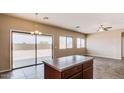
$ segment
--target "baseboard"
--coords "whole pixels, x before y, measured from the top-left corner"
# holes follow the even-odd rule
[[[88,54],[86,54],[87,56],[98,57],[111,59],[121,60],[123,58],[113,58],[109,57],[97,56],[92,55]]]
[[[11,71],[11,69],[6,69],[8,70],[1,70],[0,73],[3,73]]]

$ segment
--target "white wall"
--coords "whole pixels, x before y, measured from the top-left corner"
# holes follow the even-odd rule
[[[103,32],[99,32],[92,34],[88,35],[87,38],[87,54],[93,56],[105,57],[108,58],[121,59],[121,50],[122,52],[121,47],[121,34],[124,30],[120,30],[118,31],[113,31]]]

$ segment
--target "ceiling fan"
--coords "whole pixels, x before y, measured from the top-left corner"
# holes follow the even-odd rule
[[[109,31],[109,29],[113,28],[111,27],[106,27],[102,25],[100,25],[99,29],[96,31],[100,32],[105,31]]]

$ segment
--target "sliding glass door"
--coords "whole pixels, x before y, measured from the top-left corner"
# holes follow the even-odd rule
[[[40,35],[38,36],[37,37],[37,63],[42,63],[42,59],[43,60],[47,58],[48,60],[48,58],[52,58],[52,36],[42,35],[43,36]]]
[[[13,54],[13,68],[17,68],[31,65],[35,64],[35,36],[33,35],[28,34],[24,33],[19,33],[13,32],[12,35],[12,40]]]
[[[52,58],[52,36],[44,35],[32,35],[28,33],[28,34],[26,33],[12,32],[12,52],[13,56],[12,54],[13,64],[13,69],[23,67],[32,65],[41,64],[42,62],[42,60],[50,58]]]

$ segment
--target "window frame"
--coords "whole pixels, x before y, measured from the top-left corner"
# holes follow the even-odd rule
[[[81,39],[80,38],[77,38],[77,40],[76,40],[76,48],[78,48],[78,49],[81,48]],[[79,39],[79,45],[78,45],[78,39]],[[78,46],[80,46],[78,47]]]
[[[67,45],[66,47],[66,36],[60,36],[59,37],[59,49],[66,49]],[[61,48],[60,46],[61,46],[60,42],[60,38],[62,37],[65,37],[65,48]]]
[[[71,36],[66,36],[66,49],[72,49],[73,47],[73,37]],[[72,45],[71,43],[71,48],[69,48],[67,42],[68,44],[67,40],[68,42],[67,38],[71,38],[72,42],[71,41]]]
[[[80,49],[81,48],[85,48],[85,38],[81,38],[77,37],[76,40],[76,45],[77,43],[76,48]],[[84,40],[84,47],[82,47],[82,40]],[[78,48],[78,45],[78,38],[80,43]]]
[[[60,50],[65,49],[72,49],[73,47],[73,37],[71,36],[66,36],[62,35],[64,36],[59,36],[59,49],[62,49]],[[60,39],[61,37],[65,37],[66,39],[65,38],[66,46],[65,48],[60,48],[61,43],[60,45]],[[71,48],[67,47],[67,38],[71,38],[72,40],[72,47]]]
[[[86,46],[85,41],[86,43],[85,39],[86,38],[81,38],[80,41],[80,46],[81,48],[85,48],[85,44]],[[82,40],[84,40],[83,44],[84,44],[82,47]]]

